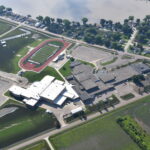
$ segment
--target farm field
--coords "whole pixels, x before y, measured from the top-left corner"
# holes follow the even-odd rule
[[[64,81],[63,80],[61,76],[60,76],[54,68],[50,67],[46,67],[44,70],[39,73],[33,72],[28,71],[23,74],[23,77],[26,77],[29,81],[30,82],[40,81],[43,77],[47,75],[54,76],[56,79]]]
[[[20,67],[18,65],[19,60],[31,49],[29,48],[34,48],[36,46],[44,40],[45,40],[50,37],[31,31],[31,34],[27,36],[22,37],[14,39],[8,40],[6,43],[7,46],[5,47],[4,48],[1,44],[0,47],[0,53],[1,51],[0,60],[0,70],[5,71],[11,73],[17,73],[20,69]],[[22,33],[24,31],[20,31],[19,29],[17,29],[13,31],[8,34],[5,36],[9,36],[8,37],[13,35],[18,35],[18,33]],[[4,38],[3,36],[2,40]]]
[[[44,109],[31,110],[20,104],[11,100],[8,101],[10,102],[0,108],[1,113],[0,122],[0,149],[7,146],[24,139],[46,130],[55,128],[56,126],[57,121],[55,117],[51,114],[46,113]],[[41,127],[42,125],[42,129]]]
[[[8,31],[12,28],[12,25],[6,23],[0,20],[0,35]]]
[[[44,141],[40,141],[27,146],[20,149],[18,150],[50,150],[50,148],[49,148],[47,143],[43,140]]]
[[[91,150],[140,150],[140,149],[133,141],[121,128],[117,123],[116,120],[121,116],[130,115],[139,122],[139,123],[143,128],[145,130],[150,134],[150,120],[148,119],[150,114],[149,107],[150,109],[150,96],[148,96],[134,103],[128,105],[124,107],[109,113],[99,118],[97,118],[84,124],[67,131],[61,133],[57,135],[50,137],[50,140],[56,150],[84,150],[82,149]]]

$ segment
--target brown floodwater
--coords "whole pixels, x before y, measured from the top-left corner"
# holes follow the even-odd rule
[[[24,15],[30,14],[34,17],[35,17],[41,14],[42,15],[46,16],[47,15],[52,17],[56,17],[67,18],[74,20],[80,20],[83,16],[88,17],[90,21],[95,22],[99,21],[100,18],[110,19],[116,21],[121,21],[131,15],[133,15],[137,18],[142,18],[146,15],[150,14],[150,2],[147,0],[0,0],[0,4],[7,5],[5,6],[12,7],[17,13],[26,14]]]

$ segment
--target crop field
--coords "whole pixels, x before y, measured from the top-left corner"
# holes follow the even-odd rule
[[[12,28],[12,25],[6,23],[0,20],[0,35],[8,31]]]
[[[50,150],[50,149],[47,143],[45,142],[47,141],[42,140],[44,141],[40,141],[32,144],[18,150]]]
[[[121,116],[129,115],[133,117],[143,128],[145,130],[150,134],[150,119],[148,119],[150,115],[150,96],[148,96],[134,103],[128,105],[119,109],[109,113],[101,117],[99,117],[89,122],[74,128],[61,133],[50,137],[50,140],[56,150],[84,150],[82,149],[91,150],[140,150],[140,149],[133,141],[121,128],[117,123],[116,120]]]
[[[40,63],[40,64],[45,62],[45,60],[46,60],[58,50],[58,47],[57,47],[50,45],[48,45],[48,44],[44,46],[38,51],[30,58],[31,61]]]
[[[14,103],[11,101],[0,109],[1,114],[0,121],[0,149],[7,146],[24,139],[46,130],[50,129],[55,128],[56,123],[57,121],[55,117],[51,114],[46,113],[45,110],[41,109],[35,110],[34,111],[27,108],[26,108],[20,104]]]

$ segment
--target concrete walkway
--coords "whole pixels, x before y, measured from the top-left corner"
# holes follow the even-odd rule
[[[47,143],[50,148],[50,150],[55,150],[52,145],[51,142],[50,142],[48,137],[46,138],[45,139]]]
[[[20,27],[22,25],[19,25],[10,30],[0,35],[0,38],[6,35]]]

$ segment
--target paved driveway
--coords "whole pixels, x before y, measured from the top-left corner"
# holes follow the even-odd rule
[[[7,99],[8,98],[3,95],[11,86],[12,84],[12,82],[5,80],[1,78],[0,79],[0,105],[2,105]]]

